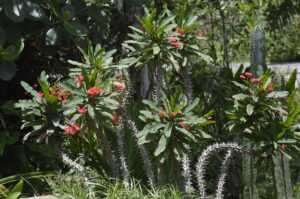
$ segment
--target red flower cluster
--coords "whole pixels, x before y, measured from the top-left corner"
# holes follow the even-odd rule
[[[172,117],[176,117],[176,113],[175,112],[171,112],[170,115]]]
[[[77,112],[81,114],[85,114],[87,112],[87,108],[85,107],[81,107],[83,108],[79,108],[78,107]]]
[[[94,86],[94,87],[89,88],[87,91],[88,94],[92,96],[96,96],[97,95],[104,90],[101,90],[103,89]]]
[[[198,28],[197,33],[199,37],[204,37],[205,36],[205,32],[201,29],[199,29]]]
[[[118,84],[120,85],[117,85],[117,90],[118,92],[122,92],[124,90],[124,86],[122,84]]]
[[[168,43],[170,43],[171,44],[173,48],[177,48],[177,50],[180,46],[181,44],[182,43],[175,38],[171,37],[169,38],[168,39]]]
[[[49,97],[57,97],[57,100],[61,101],[62,104],[66,104],[67,102],[67,101],[69,94],[65,92],[61,92],[61,88],[63,88],[59,85],[55,86],[57,87],[50,87],[49,90]],[[42,91],[39,91],[37,94],[38,97],[43,97],[44,95]]]
[[[184,121],[180,121],[179,124],[181,127],[184,127],[185,125]]]
[[[78,75],[80,76],[75,77],[75,82],[80,85],[81,85],[84,80],[84,78],[82,74]]]
[[[160,109],[159,114],[165,116],[166,114],[167,113],[163,110],[161,110]]]
[[[244,74],[240,75],[241,80],[242,79],[246,79],[251,77],[254,75],[250,72],[245,72]]]
[[[80,128],[77,124],[73,124],[69,126],[65,126],[64,128],[64,132],[65,131],[68,137],[69,137],[76,134],[80,129]]]
[[[43,97],[43,92],[41,91],[40,90],[37,94],[38,97]]]
[[[271,92],[273,91],[273,83],[269,82],[271,83],[268,83],[267,88],[268,91]]]
[[[175,32],[181,35],[182,36],[184,36],[185,32],[186,31],[182,28],[177,28]]]
[[[281,144],[280,147],[283,151],[284,150],[286,149],[286,144]]]
[[[113,120],[115,125],[117,125],[119,121],[119,117],[114,111],[113,116]]]
[[[253,78],[249,81],[253,84],[260,84],[262,82],[262,78]]]

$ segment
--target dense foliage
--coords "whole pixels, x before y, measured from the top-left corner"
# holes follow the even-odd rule
[[[293,198],[298,194],[299,157],[299,132],[300,94],[296,84],[297,74],[296,69],[288,79],[267,68],[267,61],[290,61],[299,59],[299,2],[286,0],[263,1],[179,0],[117,0],[113,1],[105,0],[0,0],[0,195],[6,198],[17,198],[22,195],[57,193],[61,196],[70,194],[78,198],[124,197],[141,198],[196,198],[200,197],[233,198]],[[242,66],[235,72],[228,66],[235,61],[251,62],[249,67]],[[63,175],[79,179],[72,184]],[[58,175],[58,177],[46,180],[42,177]]]

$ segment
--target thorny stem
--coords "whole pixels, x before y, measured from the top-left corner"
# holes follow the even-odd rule
[[[196,173],[197,178],[199,191],[200,195],[200,198],[205,198],[207,197],[205,189],[205,182],[204,178],[205,174],[205,169],[204,169],[208,158],[210,157],[211,153],[217,150],[231,150],[241,152],[252,155],[253,153],[254,152],[250,151],[235,143],[216,143],[214,144],[209,146],[203,151],[198,160],[196,167],[197,175]]]
[[[117,140],[119,151],[120,160],[121,166],[122,175],[124,179],[124,184],[126,188],[129,188],[129,174],[127,165],[125,156],[125,152],[123,138],[124,127],[122,115],[119,119],[117,129]]]
[[[230,163],[230,159],[232,155],[232,150],[228,150],[222,164],[221,171],[218,181],[217,189],[216,194],[216,199],[223,199],[224,195],[223,196],[225,180],[227,175],[228,169]]]
[[[108,159],[108,163],[112,171],[112,175],[115,177],[119,177],[119,170],[117,166],[116,161],[114,157],[112,149],[108,140],[105,134],[106,133],[102,133],[101,140],[101,142],[103,146],[104,153],[107,159]],[[98,133],[100,133],[99,130],[100,129],[97,129]]]
[[[126,89],[125,94],[121,103],[121,108],[126,111],[124,111],[123,116],[124,121],[127,123],[129,129],[131,130],[136,142],[138,141],[138,137],[137,136],[139,132],[139,131],[135,123],[128,113],[127,113],[125,108],[129,98],[131,97],[131,93],[133,86],[129,86],[127,90]],[[138,147],[139,153],[140,153],[144,163],[148,179],[149,183],[149,184],[153,189],[155,186],[155,179],[151,164],[151,162],[147,151],[144,145],[137,145]]]

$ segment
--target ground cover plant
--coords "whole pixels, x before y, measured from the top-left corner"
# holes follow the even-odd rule
[[[148,1],[91,1],[53,0],[47,1],[19,0],[9,1],[0,1],[0,101],[0,193],[3,198],[17,198],[21,196],[54,195],[60,198],[258,198],[295,198],[299,197],[299,120],[300,108],[296,69],[288,78],[271,70],[266,63],[270,60],[295,59],[298,55],[295,45],[296,35],[290,34],[282,40],[280,28],[296,28],[299,3],[292,1],[206,1],[202,0],[166,1],[162,0]],[[236,72],[229,67],[231,61],[250,61],[250,67],[241,65]],[[287,41],[284,46],[274,44],[276,40]],[[281,10],[285,5],[296,9]],[[282,54],[282,48],[291,50]]]

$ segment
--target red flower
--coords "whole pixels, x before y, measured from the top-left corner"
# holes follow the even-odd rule
[[[170,115],[171,117],[175,117],[176,115],[176,113],[175,112],[171,112]]]
[[[38,97],[43,97],[43,92],[39,91],[37,94]]]
[[[173,43],[171,44],[173,48],[174,48],[178,49],[180,46],[181,42],[177,41],[179,42]]]
[[[87,91],[88,94],[92,96],[95,96],[99,94],[102,90],[101,88],[98,88],[94,86],[94,87],[89,88]]]
[[[242,79],[246,79],[247,78],[243,75],[238,76]]]
[[[76,124],[72,124],[71,126],[75,133],[78,133],[76,132],[80,130],[80,127]]]
[[[180,124],[179,125],[182,127],[186,126],[185,125],[184,121],[182,121],[178,123]]]
[[[250,72],[246,72],[243,74],[247,77],[252,77],[254,75]]]
[[[192,131],[192,126],[190,125],[189,125],[185,128],[190,131],[191,129]]]
[[[61,101],[64,106],[67,102],[67,99],[64,99]]]
[[[199,29],[198,28],[197,33],[199,37],[204,37],[205,36],[205,32],[203,30]]]
[[[78,112],[82,114],[85,114],[87,112],[87,108],[85,107],[81,107],[83,108],[78,108],[77,111]]]
[[[181,35],[182,37],[185,33],[185,30],[182,28],[177,28],[175,32]]]
[[[172,44],[173,43],[177,42],[179,41],[175,38],[172,37],[168,38],[168,43]]]
[[[181,43],[181,42],[176,39],[177,38],[170,37],[172,38],[168,38],[168,43],[170,43],[171,44],[173,48],[179,48]]]
[[[273,85],[270,81],[270,84],[269,82],[267,86],[269,86],[267,88],[269,92],[272,92],[273,90]]]
[[[118,92],[122,92],[124,90],[124,86],[122,84],[118,84],[120,85],[117,85],[117,88]]]
[[[283,151],[284,150],[286,149],[286,144],[281,144],[280,147]]]
[[[252,84],[259,83],[263,82],[262,81],[262,79],[260,78],[253,78],[250,80]]]
[[[74,124],[70,125],[72,126],[65,126],[64,129],[65,133],[66,131],[67,136],[71,136],[76,134],[80,129],[80,127],[78,125]]]
[[[79,84],[81,84],[84,80],[84,78],[82,74],[78,75],[80,76],[75,77],[75,82]]]
[[[163,110],[161,110],[160,109],[159,114],[165,116],[166,114],[167,113]]]
[[[56,88],[58,91],[61,90],[62,86],[61,88],[61,85],[57,85]]]
[[[119,117],[114,111],[113,116],[114,124],[117,125],[119,121]]]

